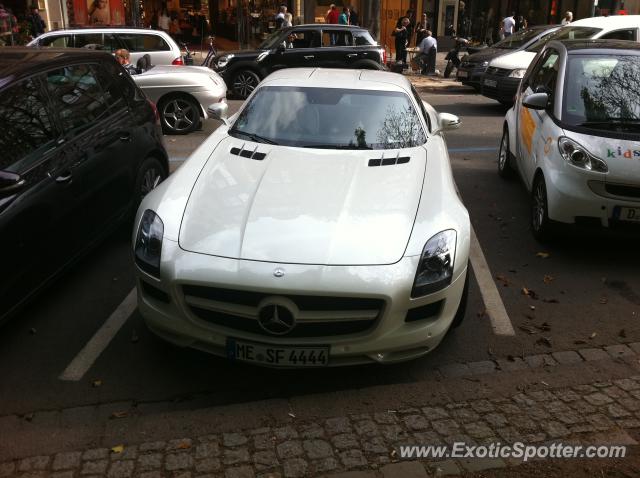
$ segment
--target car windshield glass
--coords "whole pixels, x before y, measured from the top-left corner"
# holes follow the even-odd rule
[[[540,52],[546,43],[553,40],[582,39],[586,39],[591,38],[598,33],[602,29],[589,27],[571,26],[566,26],[540,39],[527,48],[527,51],[532,52]]]
[[[515,33],[494,44],[493,47],[503,49],[517,49],[523,46],[540,33],[542,31],[539,29],[525,29],[527,30],[522,30]]]
[[[275,47],[278,42],[278,41],[282,34],[282,30],[276,30],[276,31],[272,33],[260,44],[258,48],[261,49],[270,49],[275,48]]]
[[[337,149],[385,149],[411,147],[424,144],[426,138],[417,113],[408,95],[403,92],[329,88],[289,87],[261,87],[242,111],[229,134],[238,138],[298,147]]]
[[[600,130],[640,133],[640,55],[570,55],[565,76],[565,92],[564,92],[562,121],[570,125]]]

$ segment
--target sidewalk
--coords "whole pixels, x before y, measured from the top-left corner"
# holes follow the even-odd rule
[[[107,477],[154,477],[209,478],[330,476],[336,478],[371,478],[469,475],[490,469],[498,476],[512,476],[521,464],[518,460],[493,458],[434,461],[429,459],[400,460],[400,445],[432,445],[464,442],[469,445],[522,442],[526,445],[555,442],[603,445],[631,445],[631,457],[622,464],[638,463],[636,439],[640,426],[640,343],[634,343],[493,361],[446,365],[422,377],[421,381],[286,399],[167,413],[150,413],[137,403],[122,411],[123,404],[112,405],[109,418],[102,417],[102,434],[87,429],[90,424],[64,420],[65,413],[43,412],[44,417],[1,417],[2,435],[0,477],[40,478]],[[30,432],[41,443],[37,457],[10,453]],[[93,436],[90,447],[74,447],[69,445],[81,435]],[[100,422],[99,414],[84,410],[84,416]],[[564,460],[565,467],[577,461]]]

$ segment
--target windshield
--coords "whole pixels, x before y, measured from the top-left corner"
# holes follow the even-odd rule
[[[545,44],[550,41],[555,40],[578,39],[587,39],[591,38],[601,31],[603,29],[589,27],[567,26],[555,31],[549,35],[543,37],[527,48],[527,51],[532,52],[537,52],[541,51]]]
[[[258,48],[261,49],[270,49],[275,48],[276,44],[278,43],[278,39],[280,38],[282,34],[282,30],[277,30],[272,33],[260,44]]]
[[[640,132],[640,55],[612,55],[608,56],[584,55],[570,55],[565,78],[571,81],[566,83],[563,104],[562,121],[570,125],[586,127],[593,129],[624,132]]]
[[[326,88],[276,87],[263,87],[258,90],[241,113],[229,134],[234,137],[275,144],[301,147],[339,149],[387,149],[411,147],[424,144],[426,138],[417,113],[407,93],[397,92]]]
[[[492,46],[493,48],[508,49],[517,49],[523,46],[528,42],[541,33],[542,29],[525,29],[517,32],[511,35],[496,43]]]

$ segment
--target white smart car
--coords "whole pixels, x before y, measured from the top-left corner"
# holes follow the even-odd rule
[[[529,68],[518,91],[515,104],[506,115],[498,162],[499,174],[507,177],[516,169],[531,192],[531,227],[536,238],[544,240],[553,236],[555,223],[580,223],[610,226],[640,221],[640,48],[632,42],[611,40],[575,40],[566,42],[553,41],[546,45]]]
[[[443,132],[460,124],[454,115],[440,114],[421,100],[404,76],[385,72],[304,68],[280,70],[265,78],[235,116],[226,120],[226,103],[215,105],[210,111],[225,121],[176,172],[145,198],[138,212],[133,235],[139,309],[150,329],[165,340],[234,359],[262,365],[287,367],[340,365],[408,360],[433,350],[451,327],[460,323],[464,314],[468,290],[469,216],[455,189]]]

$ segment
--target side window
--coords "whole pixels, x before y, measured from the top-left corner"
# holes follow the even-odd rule
[[[552,95],[555,90],[555,87],[558,74],[559,62],[559,54],[554,50],[549,49],[545,54],[544,59],[537,71],[533,72],[530,81],[530,86],[534,92],[546,92]]]
[[[114,62],[110,62],[97,65],[93,65],[92,69],[104,94],[104,102],[113,110],[121,109],[127,106],[126,98],[130,97],[133,93],[130,83],[126,81],[124,77],[125,73],[121,71]]]
[[[80,64],[82,65],[72,65],[46,72],[46,83],[65,132],[81,130],[91,126],[97,120],[108,113],[107,99],[100,86],[90,65]]]
[[[426,110],[424,106],[421,98],[415,88],[412,85],[411,90],[413,95],[418,105],[427,125],[429,133],[430,132],[432,131],[431,120],[430,116]]]
[[[626,29],[622,30],[619,30],[608,33],[599,38],[605,39],[628,40],[633,41],[637,41],[636,34],[636,29]]]
[[[376,43],[371,36],[368,31],[363,30],[361,31],[354,31],[353,33],[354,41],[356,46],[375,45]]]
[[[139,36],[137,35],[125,33],[119,33],[114,35],[116,36],[123,48],[125,48],[131,52],[135,52],[139,51],[139,47],[138,42]]]
[[[56,135],[39,82],[32,78],[20,82],[1,91],[0,96],[0,148],[3,152],[0,156],[0,170],[6,170],[19,173],[26,171],[30,166],[41,158],[41,154],[36,153],[52,145]]]
[[[318,46],[316,39],[317,39],[316,32],[310,31],[292,31],[284,38],[283,43],[286,48],[312,48]]]
[[[140,51],[148,52],[155,51],[169,51],[170,49],[169,45],[167,44],[161,36],[157,35],[149,34],[144,34],[146,35],[141,35],[142,39],[141,43],[142,43]]]
[[[59,48],[65,48],[73,46],[72,37],[71,35],[57,35],[53,36],[50,36],[39,40],[39,46],[45,46]]]
[[[342,30],[323,30],[323,46],[353,46],[353,40],[351,32]]]
[[[114,34],[106,33],[104,33],[104,37],[103,42],[104,47],[103,49],[112,53],[116,50],[120,48],[120,46],[117,39]]]
[[[102,33],[84,33],[80,34],[76,33],[75,36],[75,48],[84,48],[91,49],[100,50],[104,49],[104,42]]]

